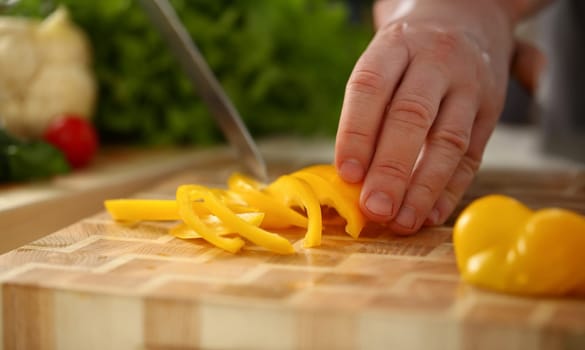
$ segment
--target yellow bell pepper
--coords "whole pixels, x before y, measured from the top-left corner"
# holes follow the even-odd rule
[[[223,237],[218,234],[201,220],[192,209],[194,205],[201,204],[192,201],[192,193],[200,188],[199,186],[191,185],[182,185],[177,190],[177,198],[179,214],[184,223],[201,235],[202,238],[214,245],[229,252],[234,253],[238,252],[243,246],[245,242],[240,237],[231,238]]]
[[[358,238],[362,230],[366,223],[366,219],[359,207],[359,200],[361,188],[361,184],[351,184],[344,181],[339,177],[336,170],[333,166],[325,165],[316,165],[304,169],[291,174],[296,177],[308,183],[316,195],[321,205],[328,206],[335,209],[340,216],[346,220],[346,225],[345,229],[348,234],[354,238]]]
[[[459,216],[454,227],[453,237],[458,267],[464,280],[475,285],[498,291],[516,294],[557,296],[571,294],[585,294],[585,217],[567,210],[555,208],[549,208],[533,211],[514,199],[500,195],[490,195],[472,202]]]
[[[234,230],[227,226],[215,215],[208,215],[200,219],[214,234],[221,235],[236,233]],[[182,222],[170,228],[169,233],[178,238],[185,239],[189,239],[202,238],[201,235],[184,223]],[[240,213],[236,215],[247,223],[254,226],[259,226],[264,218],[264,213],[251,212],[249,213]]]
[[[190,185],[189,189],[196,198],[202,198],[204,203],[208,209],[222,221],[225,226],[254,243],[277,253],[286,254],[294,253],[294,249],[289,241],[281,236],[264,230],[248,223],[239,217],[219,200],[213,192],[201,186],[196,186]],[[204,239],[208,239],[199,231],[197,227],[191,226],[195,231],[199,232]],[[208,230],[210,232],[209,227],[206,227]]]
[[[137,199],[136,199],[111,199],[104,202],[105,207],[112,217],[114,219],[120,221],[141,221],[145,220],[158,221],[172,221],[181,219],[179,218],[177,202],[174,200]]]
[[[302,208],[306,211],[308,220],[308,225],[304,240],[304,247],[314,247],[321,244],[322,225],[321,206],[313,190],[303,181],[288,175],[283,175],[268,186],[267,191],[273,196],[279,200],[287,206],[292,207],[297,206]]]
[[[121,221],[173,221],[180,220],[178,209],[178,205],[176,200],[151,199],[112,199],[104,201],[105,207],[114,220]],[[258,210],[241,201],[237,201],[234,197],[224,194],[220,191],[214,192],[223,199],[222,200],[233,212],[240,213],[257,212]],[[204,206],[194,205],[192,209],[200,216],[210,215],[209,210]],[[192,198],[193,202],[197,202],[197,198]]]
[[[183,221],[170,230],[171,234],[184,239],[201,238],[222,249],[234,253],[240,250],[245,243],[242,237],[269,250],[283,254],[294,253],[293,245],[284,237],[266,230],[287,228],[293,226],[307,228],[303,243],[305,247],[314,247],[320,245],[324,219],[326,224],[334,225],[345,224],[346,232],[354,238],[358,237],[366,221],[359,208],[358,203],[361,184],[347,184],[339,178],[333,165],[318,165],[299,170],[291,175],[283,175],[268,186],[240,174],[233,174],[228,181],[229,190],[225,190],[194,185],[184,185],[177,188],[176,200],[133,199],[105,200],[105,207],[115,220],[139,221],[146,220],[178,220]],[[232,232],[234,237],[224,237]]]
[[[307,218],[301,214],[276,199],[265,192],[262,184],[244,175],[236,173],[229,177],[228,184],[230,191],[239,196],[252,207],[261,208],[264,214],[264,219],[261,226],[268,229],[280,229],[294,226],[307,228]]]

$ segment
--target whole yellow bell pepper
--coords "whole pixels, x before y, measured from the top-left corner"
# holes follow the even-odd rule
[[[571,294],[585,294],[585,217],[571,211],[557,208],[549,208],[533,211],[515,199],[500,195],[490,195],[472,202],[459,216],[454,226],[453,239],[458,267],[464,280],[474,285],[502,292],[526,295],[540,295],[557,296]]]

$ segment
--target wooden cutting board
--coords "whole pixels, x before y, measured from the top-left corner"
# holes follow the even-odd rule
[[[410,237],[398,237],[380,228],[370,226],[358,241],[339,232],[327,231],[321,247],[303,250],[301,232],[284,232],[298,250],[294,256],[279,256],[251,247],[238,256],[224,253],[199,240],[179,240],[167,234],[165,225],[149,223],[125,225],[114,222],[103,211],[34,242],[0,256],[3,349],[306,349],[427,349],[431,348],[452,349],[585,349],[585,300],[536,299],[507,296],[473,288],[461,282],[455,265],[450,227],[431,228]],[[512,194],[533,207],[560,205],[585,213],[585,173],[581,171],[558,172],[508,171],[482,171],[461,205],[480,195],[496,192]],[[231,160],[213,167],[194,169],[180,173],[148,191],[139,193],[138,197],[171,198],[178,184],[197,183],[221,186],[234,169]],[[301,165],[270,163],[272,177],[297,169]]]

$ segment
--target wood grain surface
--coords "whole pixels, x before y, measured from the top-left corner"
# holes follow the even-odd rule
[[[167,234],[168,225],[154,223],[124,224],[113,222],[106,213],[101,212],[36,241],[0,256],[3,349],[395,349],[585,349],[585,301],[576,299],[522,298],[476,289],[461,282],[456,268],[449,226],[427,229],[414,236],[398,237],[377,226],[369,226],[358,241],[333,230],[325,232],[322,246],[311,249],[302,249],[302,232],[291,230],[281,233],[292,241],[298,253],[290,256],[279,256],[251,246],[238,256],[225,253],[200,240],[179,240]],[[498,192],[514,195],[534,208],[559,205],[585,213],[585,174],[580,171],[558,172],[494,171],[482,172],[462,202],[461,207],[479,195]],[[234,168],[229,162],[213,168],[194,169],[178,174],[136,197],[171,198],[178,184],[199,183],[221,186]],[[270,164],[272,177],[298,168],[298,164]]]

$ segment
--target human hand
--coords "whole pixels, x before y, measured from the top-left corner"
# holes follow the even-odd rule
[[[386,0],[375,2],[374,19],[379,28],[371,43],[357,62],[348,82],[337,135],[335,162],[341,177],[348,182],[363,182],[360,204],[365,215],[373,221],[386,222],[394,232],[405,234],[416,232],[423,225],[434,225],[444,223],[473,179],[481,161],[485,146],[496,124],[503,105],[514,44],[513,35],[513,19],[501,1],[492,0]]]

